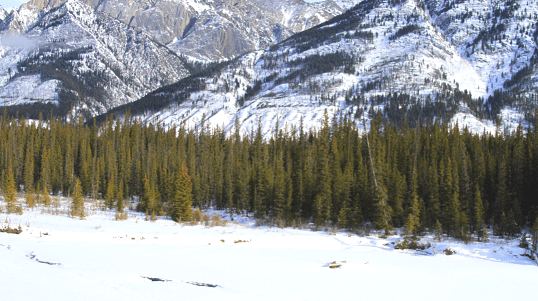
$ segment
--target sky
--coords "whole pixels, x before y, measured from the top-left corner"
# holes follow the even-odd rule
[[[4,8],[17,8],[24,3],[28,1],[29,0],[0,0],[0,5]]]

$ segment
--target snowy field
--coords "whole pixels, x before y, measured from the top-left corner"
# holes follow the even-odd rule
[[[88,209],[90,215],[84,220],[72,219],[63,213],[39,209],[25,210],[24,215],[0,214],[0,228],[21,226],[23,232],[19,235],[0,232],[0,300],[292,300],[534,300],[538,294],[538,267],[534,261],[522,255],[525,251],[518,247],[519,241],[493,238],[487,243],[464,244],[445,238],[440,244],[431,237],[422,238],[423,242],[431,242],[432,246],[424,251],[395,250],[393,245],[402,238],[394,235],[382,240],[376,233],[363,237],[345,232],[318,231],[258,226],[251,220],[237,216],[225,226],[183,225],[163,218],[155,222],[145,221],[143,216],[131,212],[126,221],[115,221],[114,213]],[[457,253],[449,257],[442,251],[448,247]],[[331,270],[327,265],[335,261],[342,265]],[[159,278],[166,281],[152,281],[144,277]],[[223,212],[210,212],[214,215],[223,215]]]

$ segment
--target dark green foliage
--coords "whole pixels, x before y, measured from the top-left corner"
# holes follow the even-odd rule
[[[174,221],[190,221],[192,217],[192,188],[191,177],[189,176],[187,167],[183,166],[181,171],[176,181],[175,193],[172,206],[172,212],[171,216]]]
[[[6,211],[8,214],[17,212],[17,207],[16,192],[14,176],[10,166],[7,171],[3,172],[5,173],[3,183],[4,183],[3,187],[4,201],[6,204]]]
[[[531,129],[506,136],[484,134],[480,136],[439,125],[411,129],[405,123],[399,128],[383,120],[380,115],[375,113],[369,134],[360,133],[353,120],[338,116],[332,121],[326,113],[320,130],[305,132],[302,127],[293,132],[277,129],[269,139],[263,140],[261,132],[243,137],[238,130],[230,136],[218,129],[210,131],[206,128],[190,131],[182,127],[166,129],[159,125],[143,125],[127,116],[123,122],[107,119],[98,127],[89,128],[81,123],[65,124],[56,119],[37,125],[0,116],[0,168],[3,172],[2,187],[13,187],[13,191],[38,192],[38,202],[50,203],[49,192],[92,197],[105,197],[110,207],[114,207],[121,213],[124,199],[139,200],[137,208],[153,219],[165,214],[177,220],[188,220],[192,205],[204,209],[211,207],[241,214],[253,214],[259,218],[274,218],[288,225],[299,222],[311,222],[318,226],[340,227],[355,231],[374,226],[382,231],[404,226],[412,233],[434,232],[439,238],[443,233],[467,241],[473,233],[479,240],[486,240],[488,225],[499,235],[518,236],[520,229],[531,226],[536,217],[538,182],[538,133]]]
[[[414,24],[410,24],[403,27],[396,31],[396,33],[389,37],[389,40],[395,40],[403,36],[414,32],[419,31],[422,29],[420,26]]]
[[[81,184],[79,179],[77,178],[75,182],[71,210],[71,217],[73,218],[76,216],[82,219],[85,217],[85,210]]]
[[[474,210],[473,228],[477,235],[478,241],[487,241],[488,237],[488,234],[484,219],[485,213],[481,195],[478,184],[475,185],[474,200],[474,205],[473,212]]]
[[[532,248],[534,252],[537,252],[538,250],[538,217],[537,217],[533,224],[531,236],[532,242]]]

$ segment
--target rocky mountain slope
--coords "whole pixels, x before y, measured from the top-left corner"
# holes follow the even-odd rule
[[[95,11],[116,19],[130,26],[143,30],[157,42],[167,45],[176,52],[196,60],[209,61],[229,59],[254,50],[265,48],[290,36],[339,15],[350,3],[344,2],[339,5],[332,1],[326,1],[319,3],[308,3],[301,0],[276,0],[272,1],[260,0],[80,0]],[[40,12],[62,4],[61,0],[32,0],[22,6],[18,13],[26,15],[23,22],[32,22]],[[25,25],[18,26],[15,22],[12,26],[13,30],[21,30]]]
[[[11,113],[22,112],[34,117],[41,111],[65,115],[72,105],[87,118],[104,113],[113,107],[131,102],[162,86],[173,83],[186,76],[201,63],[231,58],[253,50],[266,47],[339,14],[343,9],[332,1],[310,4],[300,0],[278,0],[270,2],[261,0],[229,1],[195,0],[160,1],[92,0],[31,0],[19,8],[8,13],[2,9],[0,23],[0,101]]]
[[[299,126],[301,116],[304,126],[317,126],[326,108],[331,115],[345,115],[368,118],[377,109],[396,122],[407,120],[430,122],[458,122],[473,126],[475,131],[494,130],[493,120],[500,116],[505,116],[505,125],[514,127],[534,110],[536,95],[536,73],[532,67],[536,62],[536,16],[538,9],[535,1],[515,1],[433,1],[365,0],[345,13],[309,30],[297,34],[265,50],[257,51],[187,78],[173,85],[159,89],[131,105],[118,108],[113,112],[121,115],[127,108],[145,119],[166,124],[184,123],[189,126],[199,125],[204,117],[212,125],[230,129],[238,118],[246,132],[256,128],[259,120],[266,133],[278,125]]]
[[[0,5],[0,20],[4,21],[2,20],[7,16],[8,12]]]
[[[113,107],[133,101],[164,85],[172,83],[190,74],[188,69],[180,57],[162,45],[154,41],[144,32],[128,26],[121,22],[93,10],[77,1],[71,0],[40,14],[36,21],[26,28],[23,35],[6,34],[2,36],[0,51],[0,101],[12,111],[18,111],[35,117],[39,110],[47,112],[53,109],[63,116],[73,104],[77,110],[89,117],[105,112]],[[13,21],[17,16],[12,13],[7,18],[11,16]]]
[[[366,0],[362,1],[348,0],[307,3],[300,0],[286,1],[239,0],[231,1],[204,0],[144,1],[104,0],[100,1],[84,0],[89,6],[75,0],[60,5],[56,0],[33,0],[14,13],[7,14],[3,19],[4,32],[21,32],[19,27],[26,28],[24,36],[33,42],[40,39],[61,50],[39,47],[40,58],[35,60],[35,47],[3,47],[0,68],[3,79],[0,97],[21,104],[36,99],[67,99],[88,117],[106,112],[121,115],[128,111],[143,119],[168,125],[183,123],[192,127],[204,123],[231,129],[237,118],[246,133],[260,125],[266,133],[278,126],[317,126],[326,109],[331,115],[354,117],[359,125],[377,110],[394,122],[429,123],[436,121],[469,125],[477,132],[494,131],[496,121],[512,129],[520,122],[526,125],[533,121],[538,89],[538,77],[535,68],[538,58],[538,0],[483,1],[473,0]],[[73,48],[78,49],[69,70],[81,84],[67,84],[69,80],[39,73],[39,80],[35,78],[37,66]],[[71,22],[91,37],[87,39],[75,38],[58,42]],[[78,15],[70,11],[68,21],[52,16],[75,5],[85,14]],[[8,96],[18,91],[40,91],[25,98]],[[202,71],[194,61],[208,63]],[[31,15],[41,7],[55,7]],[[7,51],[16,52],[20,56],[6,55]],[[26,80],[25,86],[17,83],[22,78]],[[234,59],[214,63],[225,58]]]

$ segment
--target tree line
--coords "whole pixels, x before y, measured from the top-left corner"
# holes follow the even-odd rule
[[[159,124],[145,124],[127,115],[123,120],[110,118],[100,125],[87,126],[81,121],[63,124],[58,118],[34,122],[4,116],[0,118],[0,158],[1,184],[7,192],[11,188],[40,197],[44,203],[51,194],[73,195],[104,199],[106,206],[122,211],[127,199],[137,204],[136,208],[150,216],[167,215],[179,220],[187,217],[190,205],[227,210],[234,213],[252,215],[258,218],[274,218],[290,225],[297,222],[355,230],[375,228],[389,231],[395,227],[402,227],[410,233],[438,232],[464,240],[486,238],[488,226],[499,236],[517,236],[522,228],[536,224],[538,199],[538,131],[520,128],[510,135],[491,134],[473,135],[466,129],[436,124],[411,128],[405,120],[400,127],[390,123],[378,112],[371,122],[368,133],[359,130],[354,119],[341,116],[330,119],[326,113],[318,129],[276,127],[270,138],[264,138],[260,127],[246,136],[237,121],[235,131],[228,135],[220,128],[210,129],[204,121],[200,127],[190,130],[182,126],[166,128]]]

